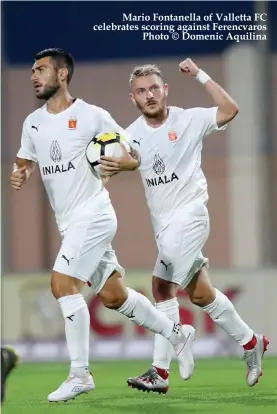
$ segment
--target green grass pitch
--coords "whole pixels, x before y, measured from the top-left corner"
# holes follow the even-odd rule
[[[22,364],[12,373],[7,382],[6,399],[2,409],[3,414],[94,414],[156,414],[182,414],[272,414],[277,413],[276,393],[277,389],[277,359],[267,358],[264,362],[264,375],[255,387],[250,388],[246,385],[245,378],[246,371],[244,362],[236,359],[197,360],[194,375],[190,381],[184,382],[179,378],[177,363],[173,361],[170,379],[170,387],[167,395],[146,393],[128,388],[126,381],[129,376],[138,375],[149,367],[149,362],[145,361],[101,362],[92,362],[91,366],[96,384],[96,389],[88,394],[66,403],[47,403],[47,395],[58,387],[68,374],[68,365],[51,363],[43,364]]]

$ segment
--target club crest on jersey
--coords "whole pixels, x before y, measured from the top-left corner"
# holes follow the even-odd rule
[[[68,129],[73,130],[75,130],[77,127],[77,118],[75,117],[71,117],[68,121]]]
[[[168,135],[169,141],[172,142],[178,141],[176,140],[178,139],[176,131],[174,129],[170,129]]]

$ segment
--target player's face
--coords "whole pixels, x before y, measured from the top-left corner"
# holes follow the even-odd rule
[[[154,118],[159,116],[164,110],[166,104],[166,100],[168,93],[168,85],[163,83],[162,79],[154,74],[143,77],[139,77],[135,79],[132,83],[132,92],[130,96],[132,101],[145,116],[149,118]]]
[[[59,81],[58,72],[54,65],[54,63],[49,56],[36,61],[32,68],[32,74],[31,79],[33,83],[35,89],[36,97],[39,99],[47,100],[51,98],[59,89],[61,85]]]

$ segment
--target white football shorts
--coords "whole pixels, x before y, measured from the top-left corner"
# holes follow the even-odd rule
[[[188,285],[195,275],[204,265],[208,265],[208,259],[204,257],[201,252],[209,235],[210,227],[208,214],[197,217],[189,216],[183,217],[180,215],[173,218],[171,222],[156,238],[159,254],[154,268],[153,275],[157,277],[177,284],[184,288]]]
[[[114,270],[119,271],[124,277],[124,270],[119,264],[111,243],[115,235],[117,228],[117,221],[115,213],[104,213],[92,215],[85,215],[81,218],[76,220],[68,226],[66,230],[61,233],[62,239],[62,245],[56,259],[53,270],[74,277],[84,282],[89,282],[96,295],[100,292],[107,280]]]

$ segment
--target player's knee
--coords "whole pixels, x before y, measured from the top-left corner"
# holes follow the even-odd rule
[[[116,294],[111,292],[107,293],[107,291],[105,294],[99,295],[104,306],[109,309],[116,310],[120,308],[125,302],[127,298],[127,295],[123,294]]]
[[[114,271],[98,295],[100,298],[104,306],[110,309],[114,309],[115,310],[120,308],[125,302],[127,300],[128,294],[127,288],[125,286],[121,275],[118,271]]]
[[[116,298],[113,300],[108,301],[104,302],[103,300],[103,305],[107,308],[112,310],[116,310],[119,309],[124,303],[126,301],[121,299],[123,298]]]
[[[213,288],[203,292],[195,292],[189,293],[189,297],[191,302],[195,305],[201,307],[207,306],[208,305],[212,303],[215,299],[215,292]]]
[[[161,279],[157,277],[153,276],[152,281],[152,291],[155,302],[160,302],[172,299],[172,298],[176,297],[177,289],[177,285],[169,281]]]
[[[84,284],[84,282],[80,281],[80,280],[73,277],[62,274],[54,271],[52,274],[51,283],[51,289],[53,296],[57,299],[66,296],[78,294]]]
[[[216,294],[215,290],[209,278],[206,267],[204,266],[196,273],[191,281],[185,289],[188,295],[191,302],[197,306],[202,307],[206,306],[210,304],[215,301]]]

